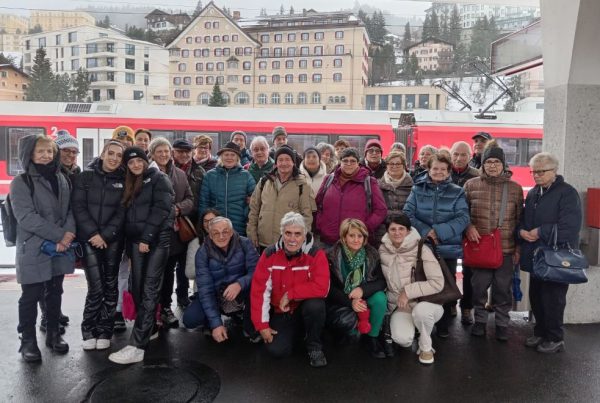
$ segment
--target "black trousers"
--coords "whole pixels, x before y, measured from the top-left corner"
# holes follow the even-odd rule
[[[159,247],[151,244],[149,253],[139,253],[139,243],[133,243],[127,246],[131,260],[130,288],[136,308],[136,317],[130,339],[130,344],[139,348],[145,348],[149,341],[155,322],[156,308],[159,302],[164,270],[168,259],[169,251],[169,247]]]
[[[115,241],[108,244],[106,249],[97,249],[87,242],[83,244],[85,272],[88,288],[81,327],[83,339],[86,340],[94,338],[110,339],[113,335],[114,319],[118,298],[118,274],[123,248],[123,241]]]
[[[185,273],[187,250],[182,253],[168,257],[168,259],[165,267],[163,283],[160,302],[163,307],[171,307],[173,288],[176,275],[177,281],[176,295],[178,299],[183,299],[188,296],[189,285],[189,281]]]
[[[21,284],[22,293],[18,303],[19,317],[19,330],[30,336],[35,335],[35,328],[37,317],[37,305],[39,300],[43,298],[46,308],[47,331],[50,332],[55,330],[58,331],[59,325],[58,321],[61,309],[64,275],[56,276],[45,282],[30,284]]]
[[[449,324],[452,320],[451,312],[451,308],[456,305],[456,301],[452,301],[443,305],[444,312],[442,317],[437,323],[438,329],[448,329]],[[444,259],[453,278],[455,278],[457,265],[457,259]]]
[[[275,357],[284,357],[290,355],[293,350],[294,342],[297,338],[302,339],[304,335],[303,330],[306,335],[305,344],[308,351],[322,350],[321,334],[325,325],[326,315],[326,308],[325,299],[306,299],[296,309],[292,314],[288,313],[271,313],[270,322],[270,327],[279,333],[274,335],[272,343],[265,344],[265,348],[267,352]]]
[[[468,309],[473,309],[473,295],[472,278],[473,272],[471,267],[466,266],[462,265],[463,283],[463,297],[460,301],[460,306],[461,310]]]
[[[534,329],[534,335],[542,338],[546,340],[555,342],[562,341],[564,336],[563,327],[563,322],[564,310],[566,306],[566,296],[569,285],[552,282],[542,281],[530,276],[529,295],[531,306],[536,322]]]

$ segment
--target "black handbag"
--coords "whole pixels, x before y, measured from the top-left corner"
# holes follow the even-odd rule
[[[428,302],[442,305],[462,298],[462,294],[459,289],[456,283],[455,276],[451,273],[444,260],[438,253],[434,242],[432,240],[429,245],[433,253],[441,268],[444,279],[444,288],[438,293],[418,298],[418,302]],[[417,261],[416,267],[413,268],[413,277],[415,282],[422,281],[428,281],[424,271],[422,256],[422,248],[425,240],[421,239],[418,244]]]
[[[590,266],[588,262],[581,250],[572,248],[568,243],[563,247],[559,248],[557,244],[557,226],[556,223],[553,227],[551,235],[553,242],[550,246],[541,246],[535,249],[533,259],[533,266],[532,275],[536,278],[545,281],[567,284],[575,284],[586,283],[588,280],[586,273],[586,269]]]

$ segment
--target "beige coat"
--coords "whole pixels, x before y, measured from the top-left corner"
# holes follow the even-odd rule
[[[250,210],[247,227],[247,237],[255,244],[266,247],[275,243],[280,237],[280,221],[286,213],[291,211],[299,213],[303,216],[307,229],[311,228],[313,218],[312,213],[316,208],[310,185],[306,181],[304,176],[300,174],[291,178],[278,190],[275,181],[275,173],[265,176],[256,186],[250,201]],[[264,186],[260,185],[262,180],[265,180]],[[300,187],[303,188],[300,194]]]
[[[301,174],[303,174],[307,182],[311,187],[313,191],[313,198],[315,197],[319,190],[324,179],[327,174],[327,169],[325,163],[321,161],[319,170],[312,178],[304,166],[304,163],[302,163],[299,169]]]
[[[412,269],[417,265],[417,254],[420,237],[417,230],[412,228],[400,246],[396,248],[392,243],[387,232],[383,238],[379,251],[381,260],[382,270],[387,283],[388,312],[393,312],[396,308],[399,295],[404,291],[409,299],[409,313],[417,303],[415,299],[440,292],[444,285],[444,279],[440,265],[430,249],[424,244],[422,251],[423,266],[427,281],[415,282],[412,275]]]

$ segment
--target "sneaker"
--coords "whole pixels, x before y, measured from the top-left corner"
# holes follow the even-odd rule
[[[475,322],[471,330],[471,334],[474,336],[478,337],[482,337],[486,335],[486,324],[484,323],[479,322]]]
[[[456,317],[457,315],[457,309],[456,305],[452,305],[454,306],[451,306],[451,315],[452,317]]]
[[[126,331],[126,324],[122,312],[117,311],[115,314],[114,321],[114,332],[119,333]]]
[[[537,346],[536,350],[541,353],[549,353],[547,354],[554,353],[564,351],[565,347],[564,345],[564,341],[552,342],[554,341],[545,341],[543,342]]]
[[[420,363],[422,364],[429,365],[433,363],[434,363],[434,354],[433,350],[429,350],[431,351],[421,351],[418,358]]]
[[[469,325],[473,324],[472,311],[471,309],[463,309],[461,315],[461,323],[465,325]]]
[[[109,360],[118,364],[130,364],[139,362],[143,361],[144,357],[144,350],[137,348],[134,346],[128,345],[122,349],[117,352],[110,354],[108,358]]]
[[[535,336],[528,337],[525,342],[524,344],[526,347],[535,348],[539,345],[544,341],[542,337],[537,336],[533,335]]]
[[[94,350],[96,349],[97,339],[93,338],[92,339],[88,339],[83,341],[82,346],[83,350],[90,351],[90,350]]]
[[[96,340],[96,349],[99,350],[104,350],[109,348],[111,344],[111,343],[110,339],[106,339],[100,338]]]
[[[161,311],[161,319],[166,328],[178,328],[179,326],[179,321],[175,315],[169,307],[164,307]]]
[[[496,326],[495,336],[498,341],[500,341],[504,342],[508,341],[508,332],[507,327],[503,326]]]
[[[309,354],[310,366],[313,367],[317,368],[319,367],[323,367],[327,365],[327,361],[325,356],[322,350],[315,350],[313,351],[309,351],[308,356]]]

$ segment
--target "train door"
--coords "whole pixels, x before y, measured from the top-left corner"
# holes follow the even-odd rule
[[[96,157],[100,155],[105,143],[111,139],[113,130],[111,129],[83,128],[78,128],[76,134],[80,147],[80,152],[77,163],[82,169],[88,166],[89,163]]]

